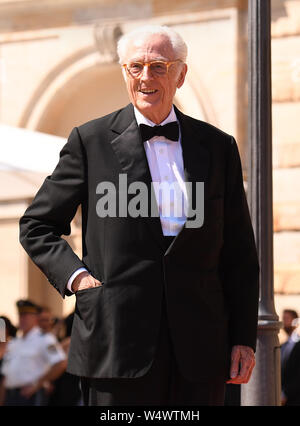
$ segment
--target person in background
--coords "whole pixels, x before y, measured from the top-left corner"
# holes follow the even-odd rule
[[[282,315],[283,329],[286,333],[289,338],[293,332],[295,329],[295,328],[292,324],[293,321],[298,318],[298,314],[295,310],[289,309],[285,309]]]
[[[300,406],[300,318],[295,318],[292,322],[293,331],[288,340],[287,344],[287,348],[285,352],[285,358],[283,359],[282,370],[282,405],[289,406]]]
[[[294,334],[295,327],[292,322],[297,319],[298,315],[296,311],[291,309],[285,309],[282,314],[283,329],[287,335],[287,340],[282,344],[280,349],[281,355],[281,378],[282,384],[284,380],[287,361],[295,344],[298,340],[298,333]],[[286,398],[284,394],[282,394],[282,401],[284,402]],[[282,393],[283,391],[283,384],[282,386]]]
[[[12,338],[16,336],[17,330],[17,329],[6,316],[0,316],[1,326],[4,322],[5,331],[4,329],[4,338],[2,341],[0,338],[0,406],[2,406],[3,405],[5,392],[4,385],[4,377],[2,373],[1,372],[2,363],[3,359],[6,349],[8,341]]]
[[[80,381],[79,377],[69,373],[66,370],[53,384],[54,389],[49,399],[48,406],[75,406],[82,405],[81,398],[81,394]],[[71,331],[74,317],[74,312],[73,312],[62,320],[64,324],[64,326],[60,328],[64,330],[64,337],[61,336],[61,332],[59,333],[61,337],[60,343],[67,356],[69,351]]]
[[[44,405],[45,399],[44,385],[54,380],[62,374],[66,368],[66,357],[62,349],[54,336],[50,333],[44,333],[38,326],[38,321],[39,307],[30,300],[18,300],[17,306],[19,317],[19,329],[22,335],[9,341],[3,358],[2,373],[4,377],[5,396],[4,405],[12,406],[25,405],[35,406],[40,405]]]
[[[42,331],[47,332],[52,332],[54,324],[54,319],[51,311],[50,308],[46,307],[47,306],[42,306],[39,311],[38,318],[38,324]]]
[[[66,354],[65,348],[63,344],[65,333],[65,326],[63,318],[54,317],[50,308],[46,306],[40,306],[38,317],[38,322],[39,326],[44,333],[52,333],[57,339],[57,340]],[[48,400],[47,405],[49,405],[49,402],[57,392],[56,391],[56,387],[59,382],[60,378],[64,376],[65,372],[57,379],[53,382],[47,382],[44,386],[45,395],[47,400]]]

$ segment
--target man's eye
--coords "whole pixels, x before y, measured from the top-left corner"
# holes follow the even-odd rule
[[[163,63],[156,62],[158,63],[152,63],[151,66],[152,70],[159,73],[160,72],[164,72],[166,69],[166,65],[162,62]]]
[[[143,68],[142,64],[138,63],[132,63],[132,65],[131,63],[129,67],[133,72],[137,72],[142,70]]]

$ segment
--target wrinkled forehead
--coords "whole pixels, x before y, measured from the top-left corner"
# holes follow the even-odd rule
[[[165,35],[150,35],[132,41],[128,43],[126,51],[125,56],[126,61],[138,60],[139,61],[160,60],[171,61],[176,59],[174,50],[172,44]]]

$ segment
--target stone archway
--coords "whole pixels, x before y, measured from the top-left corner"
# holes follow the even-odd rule
[[[77,126],[85,122],[107,114],[126,105],[129,101],[123,79],[122,73],[119,65],[114,63],[108,64],[104,64],[98,63],[79,70],[65,81],[63,85],[56,89],[43,110],[35,120],[35,130],[60,136],[67,137],[74,126]]]
[[[56,70],[51,70],[48,77],[42,82],[30,101],[19,126],[42,132],[64,137],[68,136],[73,127],[95,118],[105,115],[126,105],[129,101],[124,82],[120,65],[112,61],[103,60],[98,51],[90,49],[83,52],[79,52],[66,59]],[[218,125],[215,112],[208,93],[198,80],[196,86],[192,68],[190,68],[185,84],[177,92],[174,103],[185,113],[199,119]]]

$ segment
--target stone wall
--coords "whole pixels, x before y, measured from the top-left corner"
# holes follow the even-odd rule
[[[272,1],[272,49],[273,97],[273,148],[274,232],[275,291],[279,294],[300,294],[300,288],[300,145],[300,9],[300,1]]]

